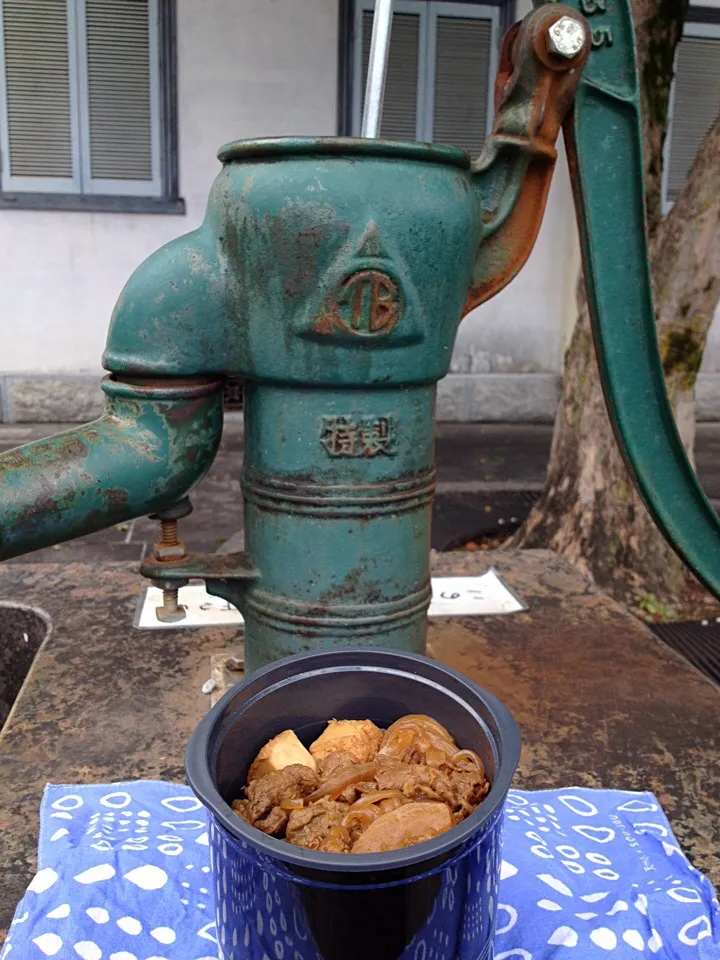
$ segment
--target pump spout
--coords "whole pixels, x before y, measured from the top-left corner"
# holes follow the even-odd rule
[[[99,419],[78,428],[10,450],[0,456],[0,560],[8,559],[167,508],[185,496],[205,474],[215,458],[222,433],[222,380],[205,378],[187,379],[106,379],[102,385],[106,396],[106,410]]]

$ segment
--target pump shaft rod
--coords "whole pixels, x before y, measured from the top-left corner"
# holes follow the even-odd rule
[[[363,114],[361,135],[365,138],[379,138],[380,131],[392,25],[392,0],[376,0],[373,23],[373,27]]]

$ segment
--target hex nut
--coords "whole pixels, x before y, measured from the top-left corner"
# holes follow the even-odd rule
[[[179,622],[185,619],[187,615],[184,607],[180,605],[175,611],[169,611],[164,607],[156,607],[155,610],[158,621],[165,623],[174,623]]]
[[[186,557],[186,549],[182,541],[174,545],[169,545],[161,543],[153,543],[153,555],[156,560],[163,561],[181,560]]]
[[[577,20],[568,16],[563,16],[550,27],[547,34],[548,48],[550,52],[566,59],[573,59],[580,53],[585,45],[585,32],[581,23]]]

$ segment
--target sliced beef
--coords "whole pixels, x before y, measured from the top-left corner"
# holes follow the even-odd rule
[[[472,813],[489,791],[490,785],[480,770],[466,769],[461,771],[457,770],[452,771],[447,775],[451,785],[453,809],[456,814],[460,814],[464,817]]]
[[[243,819],[249,822],[249,810],[248,812],[249,802],[246,800],[236,800],[232,802],[231,807],[234,813]]]
[[[390,761],[386,761],[379,765],[376,778],[379,790],[400,790],[409,800],[438,800],[447,804],[457,819],[462,819],[474,810],[489,790],[489,784],[478,769],[467,768],[463,770],[440,769],[419,764],[409,764]]]
[[[343,770],[355,765],[358,762],[352,754],[346,751],[341,750],[337,750],[326,755],[318,764],[318,773],[321,781],[328,779],[335,776]]]
[[[440,800],[450,803],[453,798],[452,788],[450,780],[446,774],[436,768],[418,764],[396,763],[384,764],[377,770],[376,779],[379,790],[400,790],[409,800],[424,799]]]
[[[345,853],[350,851],[352,842],[349,831],[343,827],[342,822],[348,809],[346,804],[323,798],[310,806],[290,813],[286,831],[286,838],[289,842],[309,849],[332,853]]]
[[[282,809],[282,804],[308,796],[318,785],[317,775],[311,768],[296,763],[276,772],[269,773],[250,783],[247,788],[247,819],[254,826],[268,834],[275,835],[285,827],[288,819],[288,812]]]
[[[321,787],[325,782],[342,775],[344,771],[349,772],[360,765],[352,754],[342,749],[329,754],[319,762],[319,775]],[[362,781],[348,786],[338,795],[337,799],[350,805],[363,793],[373,791],[377,789],[375,781]]]
[[[278,835],[283,831],[288,822],[289,814],[279,806],[275,806],[265,816],[254,821],[253,826],[266,834],[271,836]]]

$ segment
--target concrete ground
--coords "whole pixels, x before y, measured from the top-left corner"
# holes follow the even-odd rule
[[[543,484],[552,435],[552,426],[524,424],[452,424],[438,424],[437,439],[438,493],[434,514],[433,547],[443,550],[457,540],[471,537],[501,519],[509,525],[515,516],[522,519]],[[242,462],[243,437],[241,420],[234,416],[227,419],[222,445],[213,467],[192,496],[194,514],[181,522],[181,535],[190,549],[201,552],[215,552],[242,529],[242,500],[238,478]],[[156,537],[158,525],[146,518],[140,519],[26,556],[24,562],[56,561],[85,562],[117,560],[140,561]],[[720,506],[720,424],[698,424],[696,455],[698,474],[708,496]],[[0,424],[0,452],[65,429],[62,425]]]

